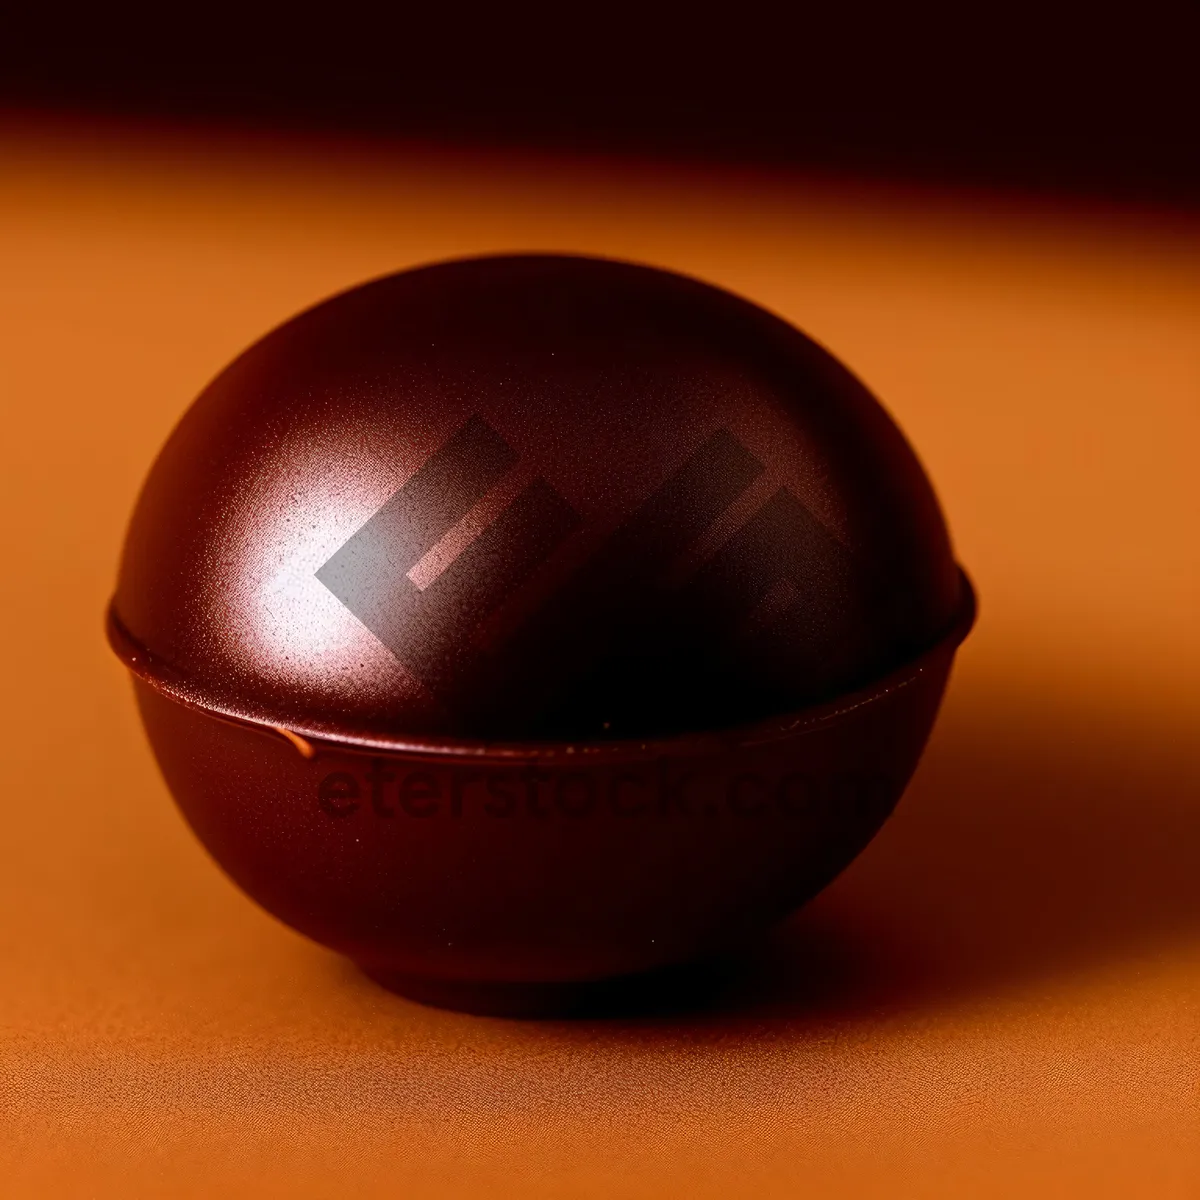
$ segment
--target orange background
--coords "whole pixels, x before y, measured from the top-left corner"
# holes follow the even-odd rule
[[[774,1196],[1200,1196],[1200,222],[807,179],[381,147],[259,141],[11,122],[0,129],[0,378],[5,578],[4,803],[0,858],[0,1189],[5,1195]],[[254,908],[216,870],[174,812],[137,724],[128,684],[100,634],[125,521],[151,458],[192,396],[238,350],[297,309],[364,278],[443,256],[513,249],[576,250],[650,261],[722,284],[791,318],[855,369],[895,414],[928,466],[981,599],[981,622],[964,649],[932,745],[898,813],[856,865],[787,927],[720,1002],[698,1011],[541,1023],[475,1018],[424,1008],[386,993]]]

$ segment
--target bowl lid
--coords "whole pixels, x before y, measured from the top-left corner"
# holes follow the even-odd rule
[[[121,654],[220,712],[335,736],[409,733],[506,740],[658,736],[743,723],[845,694],[920,654],[954,627],[966,601],[941,514],[925,474],[896,426],[863,386],[823,349],[780,319],[726,292],[665,271],[566,255],[460,260],[393,275],[337,296],[289,321],[247,350],[206,388],[175,429],[151,470],[131,520],[111,615]]]

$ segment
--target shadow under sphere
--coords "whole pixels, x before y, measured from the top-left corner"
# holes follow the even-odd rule
[[[660,975],[603,996],[582,1015],[608,1019],[610,1031],[654,1036],[676,1027],[725,1039],[732,1029],[753,1036],[875,1022],[888,1015],[925,1010],[1147,954],[1200,932],[1200,758],[1190,740],[1168,725],[1150,735],[1139,720],[1097,722],[1040,705],[1032,696],[983,692],[954,696],[910,790],[880,836],[838,882],[747,954],[689,971]]]

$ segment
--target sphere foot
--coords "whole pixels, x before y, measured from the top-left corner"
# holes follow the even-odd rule
[[[519,1019],[633,1017],[685,1011],[709,1004],[737,969],[732,961],[706,961],[665,967],[641,973],[594,980],[526,982],[439,979],[358,964],[365,975],[389,991],[422,1004],[477,1015]]]

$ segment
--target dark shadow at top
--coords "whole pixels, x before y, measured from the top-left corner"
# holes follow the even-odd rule
[[[343,16],[312,27],[243,15],[235,38],[222,22],[191,22],[188,38],[164,38],[161,29],[138,19],[122,22],[108,9],[73,14],[69,36],[34,5],[15,10],[0,41],[0,107],[164,120],[181,129],[207,122],[239,128],[410,138],[504,149],[629,154],[656,160],[842,172],[874,178],[1022,190],[1104,200],[1134,200],[1195,210],[1200,203],[1200,157],[1194,153],[1200,8],[1172,0],[1145,0],[1134,11],[1094,5],[1083,20],[1073,6],[1049,5],[988,24],[986,37],[965,37],[961,20],[910,6],[875,6],[869,17],[844,5],[774,6],[769,19],[737,10],[718,22],[679,21],[676,13],[639,5],[635,21],[614,18],[609,6],[572,6],[572,26],[587,36],[566,38],[557,21],[515,22],[508,10],[463,14],[456,6],[406,6],[391,18],[373,12],[369,25]]]

